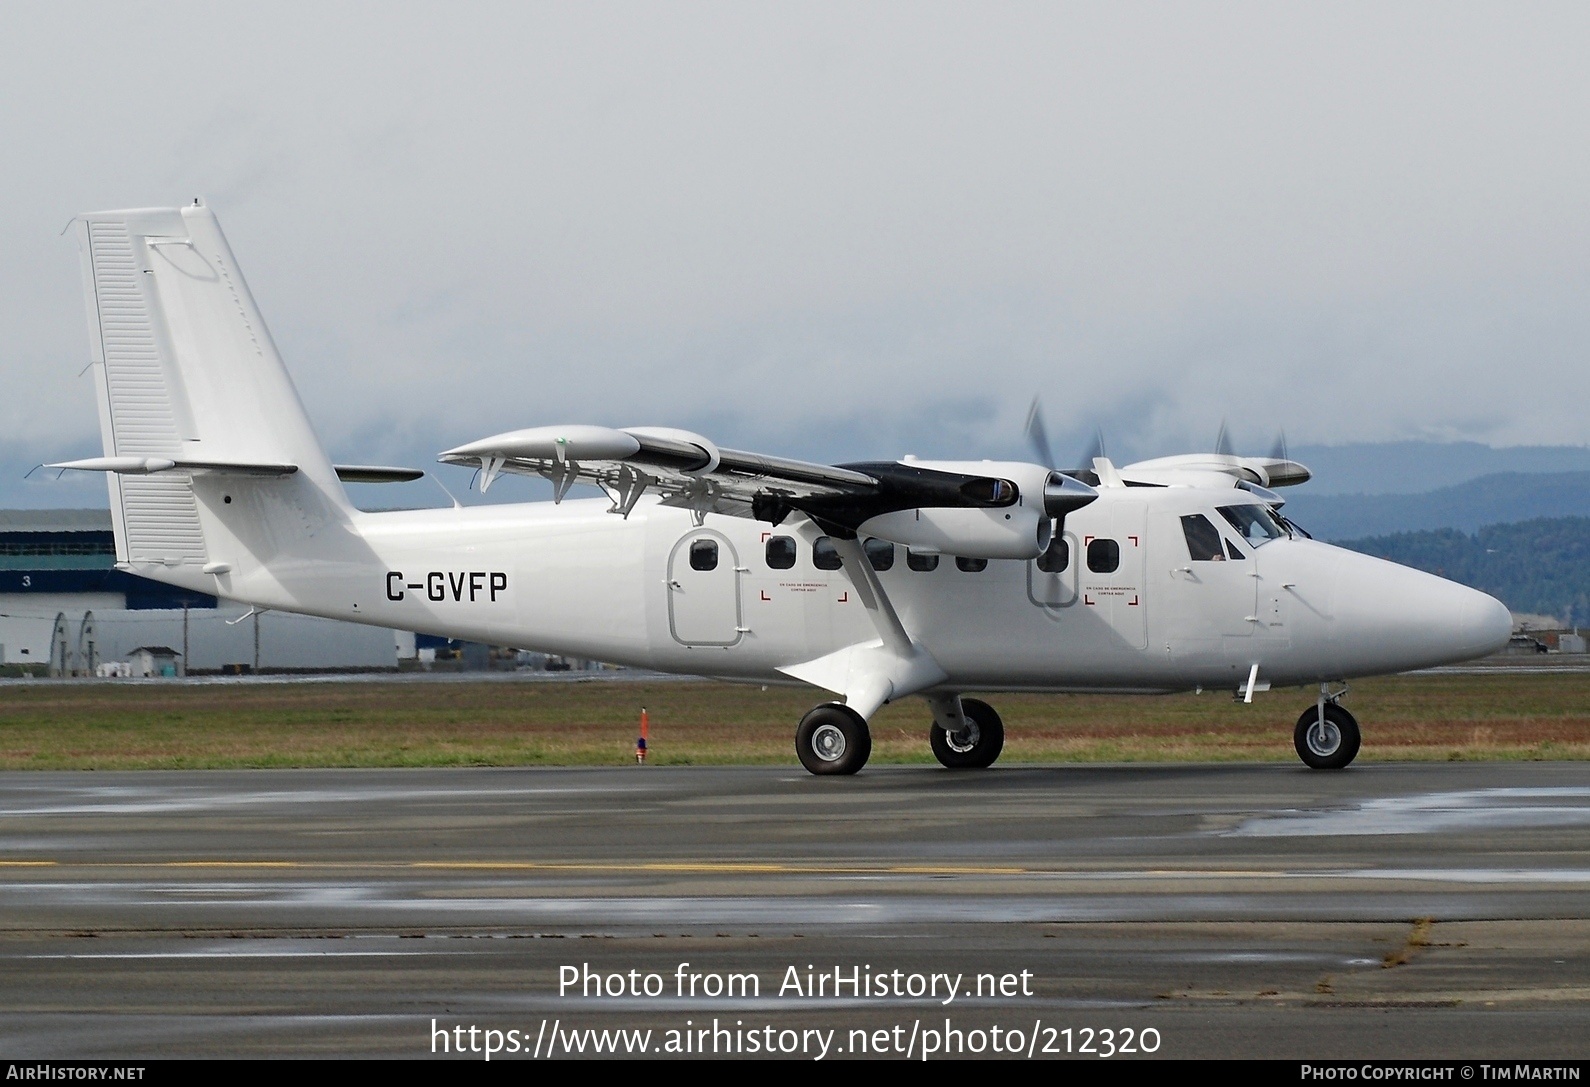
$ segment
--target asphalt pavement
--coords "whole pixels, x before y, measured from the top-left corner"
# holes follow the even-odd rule
[[[1001,766],[981,773],[890,766],[832,781],[791,768],[463,769],[0,774],[0,1057],[117,1058],[202,1055],[355,1055],[510,1059],[613,1048],[635,1054],[854,1056],[1190,1057],[1583,1059],[1590,1042],[1590,765],[1575,763],[1360,764],[1335,774],[1288,765]]]

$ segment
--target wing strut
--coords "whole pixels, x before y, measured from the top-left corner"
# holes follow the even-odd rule
[[[809,662],[778,669],[789,676],[844,695],[846,705],[868,719],[884,704],[943,682],[949,676],[930,653],[909,636],[858,540],[834,537],[832,541],[840,556],[843,570],[880,637],[875,641],[858,643]]]

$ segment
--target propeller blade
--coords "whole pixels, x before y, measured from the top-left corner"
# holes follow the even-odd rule
[[[1096,428],[1093,441],[1090,446],[1084,454],[1078,471],[1093,472],[1094,460],[1107,456],[1104,436],[1101,429]]]
[[[1054,467],[1055,461],[1043,420],[1040,399],[1035,396],[1030,407],[1026,424],[1026,435],[1037,456],[1039,463],[1047,467]]]
[[[1217,454],[1229,456],[1235,455],[1233,445],[1229,433],[1226,421],[1222,420],[1213,451]]]
[[[1270,453],[1271,460],[1290,460],[1284,430],[1280,430]]]

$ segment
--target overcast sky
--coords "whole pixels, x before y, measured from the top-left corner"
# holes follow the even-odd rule
[[[1265,450],[1281,426],[1294,445],[1416,438],[1521,444],[1590,443],[1590,6],[1579,4],[483,4],[26,4],[0,6],[0,329],[1,504],[104,504],[103,483],[14,482],[35,462],[98,451],[75,243],[57,234],[77,211],[182,203],[199,194],[216,210],[321,434],[338,460],[429,464],[438,450],[505,429],[564,421],[690,426],[729,446],[816,459],[1020,455],[1027,402],[1041,393],[1062,461],[1075,459],[1098,424],[1118,458],[1210,447],[1223,417],[1246,449]]]

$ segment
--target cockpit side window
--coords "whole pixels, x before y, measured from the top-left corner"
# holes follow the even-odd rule
[[[1181,516],[1181,521],[1190,556],[1193,561],[1224,561],[1226,556],[1222,546],[1223,541],[1219,532],[1206,516],[1199,514]]]
[[[1268,508],[1261,505],[1237,505],[1220,507],[1218,511],[1238,532],[1251,547],[1258,547],[1273,540],[1286,536],[1287,532],[1275,518]]]
[[[1231,541],[1225,540],[1225,547],[1231,559],[1235,561],[1242,561],[1246,558],[1237,547]]]

